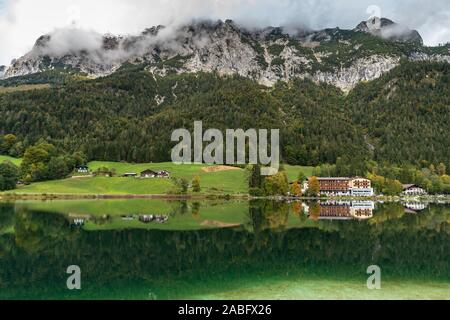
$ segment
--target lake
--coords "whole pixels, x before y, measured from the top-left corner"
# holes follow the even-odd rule
[[[183,201],[130,199],[122,200],[20,201],[0,204],[0,299],[450,299],[450,205],[446,203],[401,202],[391,203],[376,203],[363,201],[335,202],[295,202],[219,200]],[[67,268],[74,265],[81,269],[81,290],[67,290]],[[368,266],[379,266],[381,273],[381,289],[367,289]]]

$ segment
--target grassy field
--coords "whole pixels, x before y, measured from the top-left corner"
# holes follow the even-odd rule
[[[32,193],[41,194],[45,193],[50,194],[109,194],[113,195],[122,194],[126,195],[137,194],[162,194],[174,188],[173,183],[169,180],[144,180],[129,178],[120,178],[116,177],[112,178],[100,177],[88,178],[68,179],[33,183],[27,186],[22,186],[12,192],[19,193]]]
[[[9,161],[16,165],[16,166],[20,166],[20,165],[22,161],[23,160],[19,158],[15,158],[8,156],[0,155],[0,163],[4,162],[5,161]]]
[[[106,167],[110,169],[115,169],[117,176],[112,178],[102,177],[78,177],[61,180],[35,183],[27,186],[22,186],[12,192],[19,194],[97,194],[123,195],[162,194],[173,193],[176,189],[174,182],[170,179],[148,179],[128,178],[118,177],[126,173],[139,173],[147,169],[156,171],[161,170],[168,170],[173,178],[184,178],[190,181],[197,175],[200,177],[202,190],[201,194],[247,194],[247,180],[248,172],[244,169],[234,168],[234,170],[209,170],[212,166],[191,164],[187,165],[178,165],[171,163],[158,163],[136,164],[117,162],[113,162],[93,161],[88,164],[91,171],[94,171],[101,167]],[[290,181],[296,179],[301,170],[309,177],[312,172],[312,167],[291,166],[285,165],[284,167]],[[19,166],[22,159],[17,159],[0,155],[0,161],[9,160]]]
[[[287,175],[290,182],[291,182],[297,179],[299,175],[300,172],[302,172],[308,177],[312,176],[313,171],[313,167],[300,166],[284,165],[284,169]]]

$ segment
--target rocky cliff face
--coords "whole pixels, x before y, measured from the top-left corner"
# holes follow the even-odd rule
[[[341,69],[336,72],[323,72],[319,71],[314,75],[313,79],[318,82],[323,82],[331,84],[339,88],[345,92],[349,91],[362,81],[370,81],[375,79],[397,66],[400,61],[400,57],[394,57],[377,55],[373,55],[366,58],[359,59],[350,67]]]
[[[128,36],[99,35],[78,30],[60,30],[52,34],[40,37],[31,52],[12,62],[11,66],[5,71],[3,77],[21,76],[51,69],[73,69],[93,77],[108,75],[130,64],[142,64],[150,72],[160,75],[171,73],[196,72],[217,72],[221,74],[236,74],[254,79],[263,84],[269,86],[279,81],[286,81],[298,77],[329,83],[346,91],[350,90],[361,81],[369,81],[377,78],[398,65],[402,57],[417,60],[437,59],[448,61],[450,54],[431,55],[422,50],[421,41],[413,31],[406,30],[402,39],[400,29],[392,22],[387,19],[380,21],[381,28],[375,30],[369,22],[362,23],[354,30],[329,29],[318,31],[299,30],[287,33],[283,28],[268,28],[257,30],[247,30],[239,27],[231,21],[199,22],[173,29],[160,26],[144,30],[139,36]],[[405,50],[398,50],[398,43],[392,45],[377,37],[388,38],[386,30],[390,30],[390,40],[412,42],[416,44],[414,52],[409,53]],[[395,39],[392,31],[396,27]]]

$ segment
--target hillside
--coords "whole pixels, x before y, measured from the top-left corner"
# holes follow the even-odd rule
[[[84,81],[72,81],[46,89],[0,94],[0,127],[3,133],[12,133],[18,136],[23,148],[43,138],[68,152],[83,151],[89,160],[140,162],[170,162],[171,132],[178,128],[192,129],[194,120],[202,120],[205,128],[281,128],[281,155],[285,162],[310,166],[325,163],[335,163],[339,156],[356,162],[362,159],[399,164],[405,163],[420,164],[422,160],[436,164],[447,163],[450,157],[449,102],[449,67],[447,63],[404,62],[392,71],[375,81],[358,85],[348,96],[332,86],[299,79],[288,82],[279,82],[272,87],[262,86],[253,80],[237,76],[221,76],[215,73],[175,74],[163,77],[155,76],[142,69],[126,68],[107,77]]]
[[[435,164],[438,159],[449,166],[450,151],[450,64],[421,64],[411,63],[400,66],[387,75],[369,83],[359,85],[346,99],[345,106],[354,122],[361,126],[368,137],[368,141],[374,148],[373,156],[375,160],[393,163],[420,163],[420,160],[426,160]]]

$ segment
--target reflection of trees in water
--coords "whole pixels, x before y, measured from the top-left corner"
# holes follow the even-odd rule
[[[319,219],[320,215],[320,206],[319,202],[312,202],[309,207],[309,211],[310,219],[316,221]]]
[[[403,205],[399,203],[385,203],[381,204],[378,204],[378,205],[374,211],[374,216],[369,220],[370,222],[368,223],[377,224],[382,223],[392,219],[396,220],[396,221],[402,218],[405,214],[405,210]]]
[[[13,236],[10,232],[14,227],[14,205],[10,204],[0,204],[0,259],[7,255],[13,249],[15,245],[13,240]],[[0,279],[0,289],[1,287],[1,277]]]
[[[417,213],[406,213],[404,207],[401,203],[385,203],[383,204],[379,204],[375,210],[374,217],[369,220],[369,224],[376,225],[381,229],[381,231],[388,229],[393,231],[397,230],[398,231],[406,229],[409,230],[433,230],[439,232],[450,233],[450,207],[447,205],[441,205],[431,204],[425,209]]]
[[[192,215],[197,219],[199,218],[200,214],[200,210],[201,204],[198,202],[193,202],[192,205]]]
[[[249,202],[249,213],[251,229],[256,233],[262,230],[267,229],[271,229],[273,230],[283,228],[286,226],[288,220],[289,212],[290,207],[288,203],[284,202],[276,201],[268,201],[254,200]]]
[[[14,205],[12,204],[4,203],[0,203],[0,234],[6,233],[9,230],[13,227],[14,221]]]
[[[199,277],[211,277],[237,270],[249,273],[259,269],[276,274],[286,270],[304,268],[310,272],[325,270],[359,270],[363,273],[369,264],[379,264],[386,271],[403,275],[420,273],[424,275],[444,277],[450,273],[450,251],[449,214],[448,207],[430,206],[426,214],[412,215],[399,215],[396,208],[390,205],[382,206],[374,217],[381,216],[379,221],[325,221],[311,222],[301,216],[295,219],[305,219],[305,223],[313,223],[307,228],[285,229],[292,204],[257,201],[249,204],[249,228],[203,230],[191,231],[123,230],[89,232],[71,229],[65,215],[24,210],[19,210],[14,214],[10,207],[0,207],[0,221],[6,225],[14,225],[15,233],[0,234],[0,285],[23,284],[45,281],[61,281],[66,278],[65,269],[68,265],[77,264],[82,268],[85,279],[101,284],[120,278],[157,280],[195,275]]]
[[[70,221],[63,215],[58,215],[48,212],[31,212],[23,208],[15,211],[14,219],[15,241],[18,247],[28,252],[34,252],[42,250],[46,250],[58,244],[58,243],[72,238],[74,234],[70,229]]]

